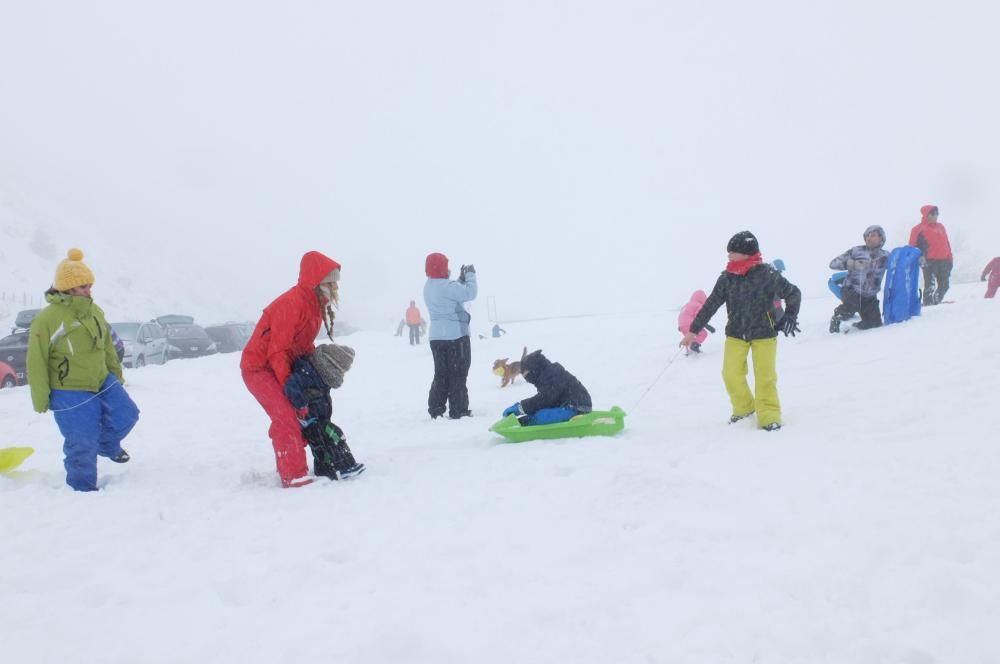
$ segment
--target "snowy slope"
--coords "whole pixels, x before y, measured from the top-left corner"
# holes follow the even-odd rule
[[[359,358],[335,400],[335,417],[369,471],[353,482],[316,484],[300,490],[278,489],[264,415],[240,382],[237,355],[217,356],[128,372],[128,387],[143,413],[127,444],[134,461],[122,467],[100,460],[105,491],[83,496],[64,487],[59,438],[51,417],[32,414],[26,388],[0,391],[4,445],[27,444],[38,450],[18,472],[0,480],[2,533],[4,660],[12,662],[332,662],[988,662],[1000,659],[994,627],[1000,619],[1000,528],[995,517],[1000,471],[995,394],[1000,306],[982,299],[980,286],[955,288],[956,303],[934,308],[912,322],[870,332],[833,336],[825,331],[833,299],[806,300],[800,337],[780,340],[779,377],[786,427],[776,434],[724,423],[730,412],[720,377],[721,337],[712,336],[700,358],[677,356],[674,313],[509,324],[506,338],[475,341],[470,390],[474,418],[431,422],[424,411],[432,361],[427,347],[410,348],[402,338],[361,332],[346,338]],[[522,381],[504,390],[490,370],[494,358],[519,355],[522,345],[543,349],[584,381],[599,408],[619,404],[630,414],[621,436],[506,445],[486,430],[502,408],[532,392]]]

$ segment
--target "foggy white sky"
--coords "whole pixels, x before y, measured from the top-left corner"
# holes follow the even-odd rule
[[[317,248],[343,263],[343,316],[362,322],[392,323],[422,290],[425,253],[442,250],[457,265],[474,261],[482,281],[477,321],[486,319],[485,297],[496,296],[501,318],[680,306],[694,288],[709,289],[724,263],[724,242],[739,229],[754,230],[767,260],[781,256],[806,294],[824,289],[829,259],[861,241],[861,231],[872,222],[885,225],[891,246],[902,244],[923,203],[938,203],[957,249],[957,274],[971,274],[999,252],[997,174],[999,95],[994,76],[1000,48],[993,34],[1000,11],[983,2],[716,2],[703,7],[663,1],[565,2],[142,2],[0,2],[0,189],[64,212],[55,244],[102,256],[101,274],[113,276],[112,254],[155,251],[165,257],[146,278],[174,295],[217,290],[225,318],[247,318],[293,283],[302,252]]]

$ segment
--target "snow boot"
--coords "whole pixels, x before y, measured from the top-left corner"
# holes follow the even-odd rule
[[[834,315],[831,319],[830,323],[829,332],[833,334],[840,333],[840,324],[841,320],[838,315]]]
[[[776,431],[781,429],[782,425],[777,422],[773,422],[760,428],[766,431]]]
[[[336,472],[337,477],[332,479],[350,479],[362,473],[366,468],[364,464],[359,463],[355,463],[350,466],[337,471]]]
[[[316,480],[313,478],[304,477],[287,480],[282,478],[282,488],[300,488],[311,484]]]
[[[697,353],[701,353],[701,344],[697,343],[698,342],[693,342],[690,346],[690,350],[693,352]]]
[[[754,411],[749,411],[751,412],[741,415],[732,414],[727,423],[732,424],[749,417],[754,414]]]
[[[130,460],[130,456],[126,450],[122,449],[120,453],[112,457],[109,457],[111,461],[121,464],[122,463],[126,463]]]

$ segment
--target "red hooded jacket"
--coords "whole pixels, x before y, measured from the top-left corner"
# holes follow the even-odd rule
[[[331,271],[341,267],[338,263],[319,252],[311,251],[304,255],[300,264],[300,273],[297,285],[282,294],[264,309],[263,314],[242,354],[240,368],[245,371],[260,371],[269,369],[273,372],[279,384],[283,386],[291,371],[294,360],[315,351],[314,341],[321,329],[323,312],[318,298],[314,290]]]
[[[952,261],[953,257],[945,227],[939,222],[932,223],[928,221],[928,213],[937,206],[927,205],[921,207],[922,221],[912,228],[908,245],[920,248],[926,260],[943,260]]]

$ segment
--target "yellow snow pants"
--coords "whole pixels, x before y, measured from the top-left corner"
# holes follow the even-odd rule
[[[758,426],[762,427],[775,422],[780,422],[781,416],[777,385],[776,362],[777,338],[758,339],[747,342],[736,338],[726,337],[725,344],[722,374],[725,386],[731,401],[733,414],[741,416],[757,411]],[[751,391],[747,381],[748,367],[747,357],[752,351],[753,361],[755,394]]]

